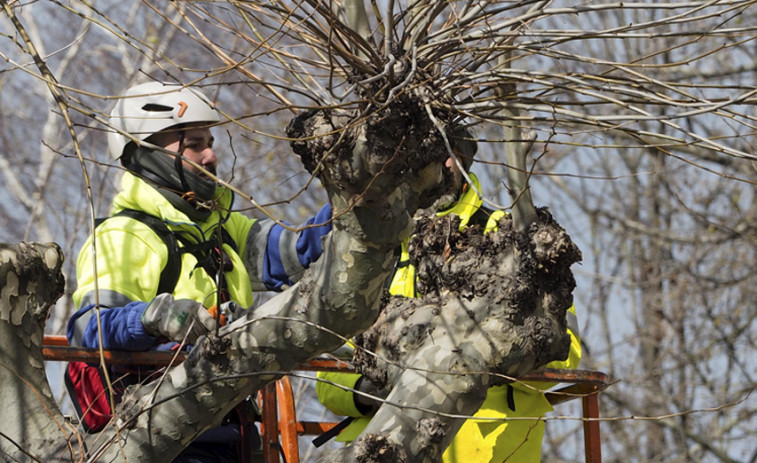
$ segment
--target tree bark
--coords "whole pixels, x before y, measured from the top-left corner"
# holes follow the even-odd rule
[[[61,269],[64,257],[56,244],[31,244],[22,242],[17,244],[0,244],[0,339],[0,424],[0,455],[4,461],[73,461],[82,449],[75,437],[75,429],[64,419],[54,399],[47,381],[41,350],[45,325],[51,305],[63,294],[64,281]]]
[[[562,228],[542,208],[526,233],[516,230],[509,216],[500,220],[498,231],[485,234],[475,225],[457,233],[460,219],[452,215],[420,221],[410,243],[411,258],[417,263],[417,288],[421,298],[413,299],[398,297],[389,299],[376,324],[359,337],[359,346],[355,360],[358,368],[379,388],[391,389],[390,394],[359,438],[353,444],[324,457],[323,462],[437,462],[467,416],[474,414],[485,400],[487,387],[506,383],[553,360],[565,360],[570,341],[566,331],[566,311],[572,304],[572,293],[575,283],[569,266],[580,259],[580,252]]]

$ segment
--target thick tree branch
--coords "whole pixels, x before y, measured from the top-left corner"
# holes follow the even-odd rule
[[[2,424],[2,435],[0,439],[0,455],[12,461],[71,462],[84,450],[76,439],[75,429],[64,418],[58,408],[47,381],[41,349],[45,325],[50,307],[63,292],[64,280],[61,271],[63,256],[57,245],[19,243],[15,245],[0,245],[0,345],[0,382],[3,386],[3,392],[0,396],[0,420]]]

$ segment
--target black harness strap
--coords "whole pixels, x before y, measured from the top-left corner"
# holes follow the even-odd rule
[[[166,245],[168,252],[168,260],[160,275],[157,294],[166,293],[173,293],[180,276],[181,266],[181,253],[189,253],[195,256],[198,262],[198,267],[203,268],[214,279],[218,277],[217,283],[222,290],[226,294],[224,273],[231,270],[233,266],[231,260],[221,249],[221,243],[228,244],[237,252],[237,245],[226,229],[221,226],[217,229],[210,240],[199,243],[188,243],[171,231],[161,219],[141,211],[130,209],[125,209],[120,211],[112,217],[123,216],[139,221],[149,227]],[[104,218],[96,220],[98,226],[108,218]],[[183,243],[183,247],[179,246],[179,240]]]
[[[514,389],[511,384],[507,384],[507,402],[508,408],[514,412],[516,411],[515,406],[514,393]]]
[[[313,440],[312,439],[312,443],[315,447],[319,447],[323,445],[330,440],[336,436],[355,419],[352,417],[347,417],[332,428],[322,434]]]

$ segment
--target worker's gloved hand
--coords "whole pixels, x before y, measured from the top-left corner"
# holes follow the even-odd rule
[[[141,319],[143,325],[148,333],[157,337],[163,336],[172,341],[194,344],[199,337],[215,330],[217,326],[216,320],[213,316],[201,303],[187,299],[175,300],[172,295],[165,293],[157,296],[147,307],[143,313]]]

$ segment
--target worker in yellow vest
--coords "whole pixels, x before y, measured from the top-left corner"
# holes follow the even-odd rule
[[[124,167],[120,190],[113,200],[112,215],[100,223],[82,247],[77,260],[77,287],[72,299],[79,310],[69,319],[67,334],[71,346],[136,351],[185,349],[233,316],[243,316],[253,303],[253,291],[279,291],[293,284],[322,253],[322,237],[329,232],[330,206],[326,205],[310,222],[298,234],[269,219],[252,219],[232,210],[234,193],[214,180],[218,162],[212,129],[222,119],[211,100],[197,88],[152,81],[128,88],[112,110],[108,138],[110,155]],[[118,404],[127,386],[154,379],[159,372],[147,367],[108,365],[111,384],[105,385],[100,365],[72,361],[66,368],[65,381],[84,431],[96,434],[112,421],[111,399]],[[241,419],[231,412],[222,423],[199,436],[173,462],[177,463],[236,463],[242,461]]]

